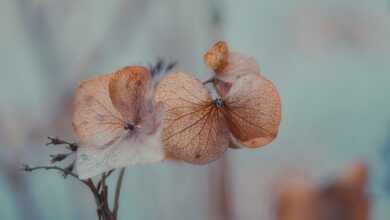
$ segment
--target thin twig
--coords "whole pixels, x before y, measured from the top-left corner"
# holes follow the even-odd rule
[[[97,190],[99,193],[102,186],[102,184],[105,179],[104,175],[105,177],[105,173],[103,173],[100,180],[99,181],[96,188],[97,188]]]
[[[123,179],[125,172],[125,168],[122,168],[120,171],[119,176],[117,182],[115,193],[114,202],[113,213],[114,219],[117,219],[117,217],[119,206],[119,201],[120,195]]]
[[[71,176],[79,181],[88,187],[92,193],[94,197],[97,207],[98,207],[100,206],[102,202],[100,198],[99,192],[97,190],[94,183],[93,182],[90,178],[85,180],[80,179],[78,175],[74,173],[69,170],[56,166],[41,166],[31,167],[27,165],[24,165],[23,170],[27,172],[32,172],[38,170],[56,170],[62,172],[64,177],[69,176],[67,175]],[[98,218],[101,219],[102,219],[101,212],[98,208],[97,212]]]
[[[78,148],[79,147],[77,143],[75,143],[69,142],[59,138],[55,137],[48,137],[49,141],[49,142],[46,143],[46,146],[53,145],[67,145],[67,148],[73,152],[75,152]]]
[[[102,176],[101,180],[99,181],[97,186],[97,190],[100,191],[102,184],[102,182],[106,180],[115,170],[116,169],[113,169],[107,172],[108,173],[103,173]]]
[[[96,211],[98,220],[116,220],[119,207],[119,200],[122,183],[125,170],[124,167],[121,171],[117,180],[114,198],[114,202],[113,211],[111,211],[108,200],[109,196],[108,194],[109,192],[107,182],[107,178],[116,170],[113,169],[103,173],[99,181],[95,183],[91,178],[85,179],[80,179],[78,174],[74,173],[73,170],[75,164],[75,160],[71,164],[65,167],[55,166],[40,166],[32,167],[28,165],[23,165],[23,170],[26,172],[32,172],[38,170],[55,170],[60,171],[64,178],[70,176],[76,179],[80,182],[87,186],[93,195],[97,207]],[[54,163],[59,162],[64,160],[70,155],[74,154],[78,147],[79,146],[75,143],[65,141],[59,138],[48,137],[49,141],[46,145],[65,145],[71,152],[52,155],[50,156],[52,157],[51,162]]]
[[[97,208],[96,210],[97,214],[99,220],[101,220],[103,219],[101,207],[102,205],[102,201],[101,201],[99,193],[96,188],[95,185],[91,179],[86,179],[88,180],[83,180],[84,184],[86,184],[88,186],[92,193],[94,197]]]
[[[77,179],[78,180],[83,181],[79,179],[78,175],[70,171],[60,167],[56,166],[41,166],[31,167],[27,165],[24,165],[23,170],[27,172],[31,172],[37,170],[56,170],[62,172],[64,177],[67,177],[65,176],[69,175]]]
[[[116,169],[111,169],[113,170],[108,171],[106,175],[106,178],[110,176],[115,170]]]

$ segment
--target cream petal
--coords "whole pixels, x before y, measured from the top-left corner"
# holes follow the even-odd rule
[[[122,137],[115,143],[111,146],[107,148],[85,147],[80,148],[77,153],[76,168],[80,178],[84,179],[92,177],[116,168],[125,167],[130,165],[147,164],[161,162],[165,157],[161,141],[161,134],[162,126],[153,135],[133,137],[127,137],[126,135]]]

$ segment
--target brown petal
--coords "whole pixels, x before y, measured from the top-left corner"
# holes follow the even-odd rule
[[[224,114],[229,128],[235,138],[242,144],[247,147],[252,148],[263,146],[269,143],[277,136],[281,115],[281,110],[280,99],[277,90],[270,81],[259,75],[255,74],[249,74],[238,79],[232,86],[225,98],[225,103]]]
[[[82,145],[89,145],[99,147],[109,145],[116,141],[124,132],[123,125],[123,119],[119,112],[114,107],[109,96],[108,87],[111,75],[104,75],[91,80],[85,81],[82,82],[76,91],[74,103],[73,120],[72,122],[75,132],[79,137]]]
[[[156,100],[162,103],[165,109],[164,122],[162,135],[165,149],[170,157],[196,164],[204,164],[212,161],[220,157],[227,148],[229,143],[229,135],[220,109],[214,105],[206,89],[199,80],[188,74],[184,73],[174,73],[167,76],[158,84],[156,91]]]
[[[140,112],[142,109],[145,102],[145,97],[147,89],[149,89],[149,83],[151,76],[149,70],[143,67],[137,66],[129,66],[131,67],[126,67],[114,73],[109,83],[109,94],[111,98],[112,102],[114,106],[121,114],[126,121],[132,123],[139,123],[140,119]]]

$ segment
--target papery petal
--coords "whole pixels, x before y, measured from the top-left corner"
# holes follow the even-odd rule
[[[76,91],[74,103],[73,116],[73,120],[72,122],[74,130],[80,139],[82,145],[88,145],[96,147],[101,147],[108,146],[115,142],[124,133],[123,124],[123,119],[119,112],[113,107],[108,91],[108,86],[111,76],[112,75],[104,75],[91,80],[83,81]]]
[[[170,157],[196,164],[204,164],[212,161],[220,157],[227,148],[229,143],[229,134],[224,120],[220,110],[214,105],[208,92],[201,82],[189,74],[183,73],[174,73],[167,76],[160,82],[156,90],[156,100],[162,103],[165,110],[164,119],[164,126],[162,136],[165,149]]]
[[[260,67],[256,60],[253,57],[247,56],[243,54],[235,52],[230,52],[228,55],[228,60],[227,64],[223,70],[219,73],[216,74],[216,77],[227,82],[233,82],[239,78],[240,77],[249,74],[260,74]]]
[[[142,109],[145,102],[145,95],[150,86],[149,86],[151,75],[148,69],[140,66],[129,66],[131,67],[126,67],[114,73],[113,74],[109,83],[109,94],[111,98],[112,102],[114,106],[121,114],[126,121],[127,122],[135,123],[140,121],[140,112]]]
[[[234,137],[238,140],[245,146],[252,148],[263,146],[271,142],[277,135],[281,118],[281,109],[280,98],[276,89],[270,81],[259,75],[255,74],[250,74],[241,77],[234,83],[225,98],[225,102],[224,115],[227,121],[228,126]]]

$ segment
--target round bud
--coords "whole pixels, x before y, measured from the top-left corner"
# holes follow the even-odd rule
[[[213,45],[206,53],[204,56],[204,61],[209,68],[211,68],[214,72],[218,73],[222,72],[228,63],[228,53],[229,55],[228,48],[226,42],[222,41],[219,41]]]

